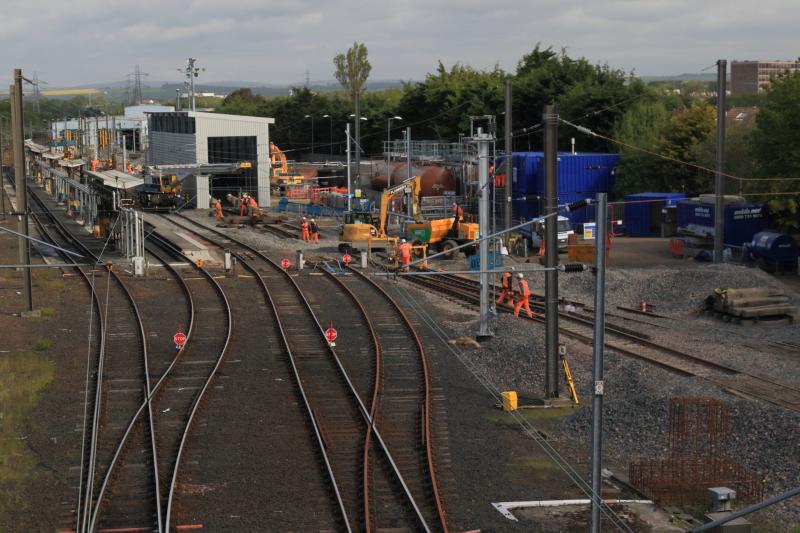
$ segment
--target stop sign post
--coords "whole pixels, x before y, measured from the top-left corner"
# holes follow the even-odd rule
[[[286,270],[287,269],[290,267],[290,263],[288,259],[284,258],[281,262],[281,267]]]
[[[185,345],[187,338],[185,334],[185,333],[179,331],[174,334],[173,339],[177,349],[181,348]]]
[[[335,346],[335,342],[334,342],[338,336],[338,333],[336,329],[331,326],[325,332],[325,336],[331,346]]]

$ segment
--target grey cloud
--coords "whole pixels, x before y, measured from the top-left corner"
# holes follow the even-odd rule
[[[179,79],[178,69],[190,54],[206,69],[202,80],[238,79],[278,83],[299,82],[307,68],[314,79],[332,79],[332,56],[357,40],[368,44],[374,78],[420,79],[435,68],[437,60],[488,68],[499,62],[503,68],[512,70],[518,59],[538,42],[617,67],[647,75],[697,71],[720,58],[793,58],[799,55],[796,32],[800,19],[795,0],[676,0],[402,0],[365,2],[361,0],[237,0],[226,2],[215,0],[141,0],[123,3],[104,0],[41,0],[34,2],[0,0],[5,4],[0,22],[0,84],[7,86],[12,68],[19,66],[55,84],[65,85],[120,80],[138,63],[155,79]]]

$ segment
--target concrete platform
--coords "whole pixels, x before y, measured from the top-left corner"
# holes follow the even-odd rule
[[[186,256],[193,260],[201,259],[203,262],[222,263],[223,259],[217,249],[211,249],[207,246],[197,237],[193,234],[180,228],[163,217],[155,214],[143,212],[143,217],[146,223],[152,225],[157,233],[178,247],[182,252]]]

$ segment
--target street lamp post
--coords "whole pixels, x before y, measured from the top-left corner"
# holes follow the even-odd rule
[[[311,156],[310,158],[313,163],[314,151],[314,116],[309,114],[308,114],[303,117],[306,118],[310,118],[311,120]]]
[[[333,157],[333,150],[332,135],[333,131],[332,124],[333,119],[332,115],[328,114],[324,114],[322,118],[329,118],[330,126],[329,140],[330,158],[332,161]]]
[[[403,121],[402,117],[398,116],[394,116],[387,119],[387,185],[387,189],[391,187],[391,149],[390,145],[391,141],[391,124],[393,120]]]

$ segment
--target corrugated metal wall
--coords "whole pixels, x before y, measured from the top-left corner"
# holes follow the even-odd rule
[[[149,164],[155,165],[164,164],[192,164],[196,162],[196,146],[195,135],[189,134],[173,133],[150,130],[150,143]]]

